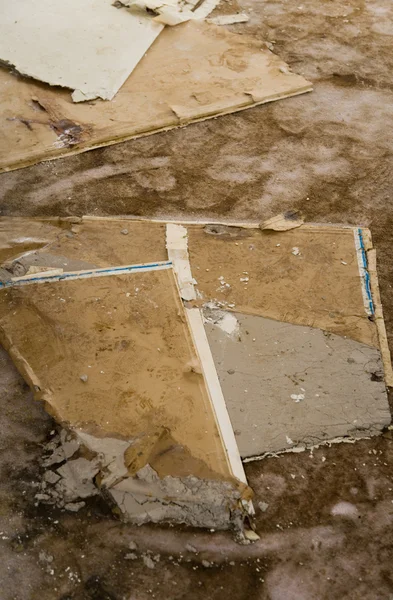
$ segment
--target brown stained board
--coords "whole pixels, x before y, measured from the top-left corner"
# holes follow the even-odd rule
[[[12,217],[2,217],[0,221],[0,263],[14,259],[26,252],[33,252],[24,258],[22,262],[27,265],[45,264],[49,266],[62,267],[66,270],[76,270],[70,264],[75,261],[84,261],[91,266],[101,267],[162,261],[168,260],[165,245],[165,224],[120,220],[83,220],[79,218],[49,219],[31,219]],[[42,254],[33,254],[38,249],[42,249]],[[64,258],[59,263],[56,256]],[[68,259],[67,264],[63,264]]]
[[[231,473],[202,375],[191,370],[197,360],[172,271],[165,270],[60,282],[32,284],[4,289],[0,292],[0,338],[22,375],[34,387],[36,398],[45,401],[47,408],[59,422],[69,427],[80,429],[94,436],[128,440],[140,437],[139,445],[144,446],[143,436],[157,437],[157,444],[148,443],[148,449],[153,446],[152,466],[161,477],[169,474],[182,476],[193,475],[213,479],[231,479]],[[85,374],[88,378],[85,383],[81,378]]]
[[[316,327],[378,348],[378,337],[375,323],[369,320],[364,307],[353,229],[338,228],[320,226],[300,228],[285,232],[262,232],[258,229],[220,228],[221,234],[207,233],[202,227],[188,226],[190,262],[193,274],[198,283],[197,288],[203,297],[203,301],[218,301],[227,309],[297,324]],[[294,247],[299,249],[299,255],[292,254]]]
[[[202,21],[186,23],[175,27],[167,27],[145,55],[113,100],[74,104],[69,92],[12,74],[5,69],[0,69],[1,103],[0,171],[7,171],[58,157],[77,153],[223,114],[233,112],[270,101],[311,91],[312,85],[302,77],[290,72],[286,63],[267,49],[264,43],[245,35],[234,34],[220,27]]]
[[[187,225],[191,269],[203,302],[218,301],[226,309],[323,329],[378,348],[378,337],[375,323],[370,321],[364,307],[353,229],[320,225],[306,226],[285,232],[262,232],[258,229],[219,226]],[[85,217],[77,223],[57,220],[57,230],[44,221],[40,225],[54,241],[34,255],[29,255],[21,263],[60,267],[54,255],[85,261],[98,267],[133,264],[166,260],[165,235],[165,224],[161,223],[126,219],[91,219]],[[0,253],[9,245],[8,238],[12,238],[13,218],[0,219]],[[16,220],[16,231],[24,229],[26,237],[37,233],[37,220]],[[299,248],[300,255],[292,254],[293,248]],[[51,260],[44,259],[44,252]],[[120,233],[127,228],[128,234]]]

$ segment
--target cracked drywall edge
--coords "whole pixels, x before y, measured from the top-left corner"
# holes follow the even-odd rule
[[[309,451],[312,453],[314,449],[326,446],[330,447],[333,444],[344,443],[353,444],[359,441],[367,439],[371,439],[372,436],[381,433],[381,429],[376,432],[366,435],[359,434],[356,438],[343,436],[321,441],[317,443],[308,445],[306,444],[296,446],[277,451],[268,451],[262,454],[249,457],[243,459],[244,463],[254,462],[260,460],[270,457],[277,457],[278,458],[287,453],[297,453]]]
[[[148,463],[132,478],[124,479],[108,491],[128,520],[140,524],[149,521],[158,522],[165,521],[181,523],[186,523],[193,526],[210,527],[222,529],[228,529],[231,525],[241,533],[244,529],[244,517],[249,514],[247,501],[242,497],[244,493],[239,489],[233,483],[200,479],[192,476],[184,477],[177,477],[167,476],[161,479]]]
[[[68,429],[77,437],[78,441],[91,451],[96,453],[100,461],[100,470],[105,472],[101,481],[101,485],[107,489],[115,485],[120,481],[128,476],[128,470],[125,464],[125,460],[124,456],[126,451],[134,441],[133,439],[125,440],[109,437],[97,437],[79,429],[71,427]]]
[[[120,0],[121,4],[126,7],[130,8],[134,7],[154,12],[156,16],[153,17],[153,21],[164,25],[173,26],[192,20],[203,20],[214,10],[221,0],[205,0],[195,9],[198,2],[189,2],[178,0]]]
[[[188,238],[187,229],[181,225],[171,224],[167,224],[166,229],[166,246],[168,253],[168,259],[173,264],[173,268],[177,279],[181,297],[186,301],[195,300],[196,296],[194,285],[196,283],[192,276],[188,253]]]
[[[234,476],[240,481],[247,485],[247,481],[237,444],[214,362],[203,323],[203,318],[199,308],[185,308],[185,312],[195,348],[201,365],[205,382],[209,395],[215,418],[230,468]],[[186,300],[196,299],[195,291],[188,253],[188,236],[187,229],[180,225],[168,223],[166,227],[166,240],[169,260],[172,262],[181,297]]]
[[[366,255],[367,268],[369,276],[369,281],[373,303],[374,311],[374,317],[377,330],[379,343],[384,369],[384,374],[385,384],[390,387],[393,387],[393,370],[385,323],[384,321],[382,304],[380,294],[377,269],[377,264],[376,249],[373,247],[370,229],[362,228],[363,245]]]

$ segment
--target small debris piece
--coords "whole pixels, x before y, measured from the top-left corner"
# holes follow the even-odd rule
[[[342,501],[334,505],[331,511],[332,516],[338,516],[349,519],[357,519],[359,516],[359,512],[356,506],[348,502]]]
[[[282,213],[265,221],[261,222],[259,226],[261,230],[285,231],[297,228],[304,224],[304,220],[299,210],[289,210],[284,213]]]
[[[81,501],[82,502],[73,502],[65,504],[64,508],[69,511],[73,512],[77,512],[85,506],[85,502]]]
[[[149,557],[151,556],[144,555],[143,557],[143,561],[145,566],[150,569],[154,569],[155,568],[155,564],[153,560]]]
[[[301,253],[298,247],[293,247],[292,250],[292,254],[295,256],[299,256]]]
[[[88,376],[85,374],[84,374],[80,376],[81,381],[85,383],[88,381]]]
[[[138,554],[133,553],[129,553],[125,555],[125,559],[130,560],[136,560],[138,558],[137,555]]]
[[[226,15],[221,15],[213,17],[206,19],[207,22],[212,23],[216,25],[227,25],[239,23],[248,22],[250,17],[245,13],[236,13],[238,14]]]
[[[44,481],[51,484],[56,484],[60,479],[60,475],[59,475],[52,471],[49,470],[44,473],[43,478]]]
[[[209,561],[205,560],[202,560],[202,565],[207,568],[211,567],[212,565]]]
[[[291,399],[292,399],[296,402],[294,403],[299,403],[301,401],[305,399],[305,394],[291,394]]]
[[[258,502],[258,506],[259,508],[262,512],[266,512],[268,508],[269,504],[265,502],[261,501],[262,502]]]
[[[137,549],[137,545],[134,541],[130,541],[128,545],[129,549],[131,550],[135,550]]]
[[[196,548],[190,544],[186,544],[185,549],[186,547],[186,550],[193,553],[197,553],[198,552]]]
[[[129,232],[128,229],[124,228],[126,229],[122,229],[121,231],[121,234],[126,235],[128,235]]]
[[[254,531],[250,529],[245,529],[244,532],[246,539],[252,542],[254,542],[260,539],[260,536]]]

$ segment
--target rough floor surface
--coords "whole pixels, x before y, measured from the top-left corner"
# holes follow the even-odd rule
[[[275,50],[294,70],[313,80],[315,92],[159,135],[1,175],[1,214],[19,215],[122,214],[234,218],[266,218],[288,208],[301,208],[309,220],[355,222],[370,226],[378,253],[380,282],[389,338],[393,336],[392,243],[393,140],[392,29],[393,6],[389,0],[241,0],[241,9],[252,11],[249,23],[232,26],[234,31],[247,31],[274,44]],[[151,598],[233,600],[390,600],[393,596],[393,534],[393,438],[389,430],[378,438],[322,448],[312,453],[295,454],[247,465],[247,475],[257,494],[257,526],[262,540],[247,547],[236,545],[228,534],[146,526],[138,528],[123,525],[96,500],[76,513],[57,512],[34,504],[43,445],[54,425],[45,413],[30,401],[28,391],[5,357],[1,361],[2,394],[0,517],[0,564],[1,596],[5,600],[143,600]]]

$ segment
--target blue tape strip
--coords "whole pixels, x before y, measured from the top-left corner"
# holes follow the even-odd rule
[[[358,227],[358,234],[360,246],[363,265],[364,271],[364,281],[366,293],[369,303],[369,309],[371,314],[375,314],[372,296],[371,289],[371,285],[370,278],[368,270],[368,266],[366,253],[363,239],[362,230]]]
[[[88,271],[69,273],[64,273],[56,275],[41,276],[18,281],[0,282],[0,288],[3,288],[22,285],[39,282],[43,282],[60,281],[70,279],[81,279],[87,277],[104,274],[129,273],[134,271],[162,269],[164,267],[172,267],[172,261],[166,261],[168,262],[152,263],[123,267],[115,267],[99,269]]]

